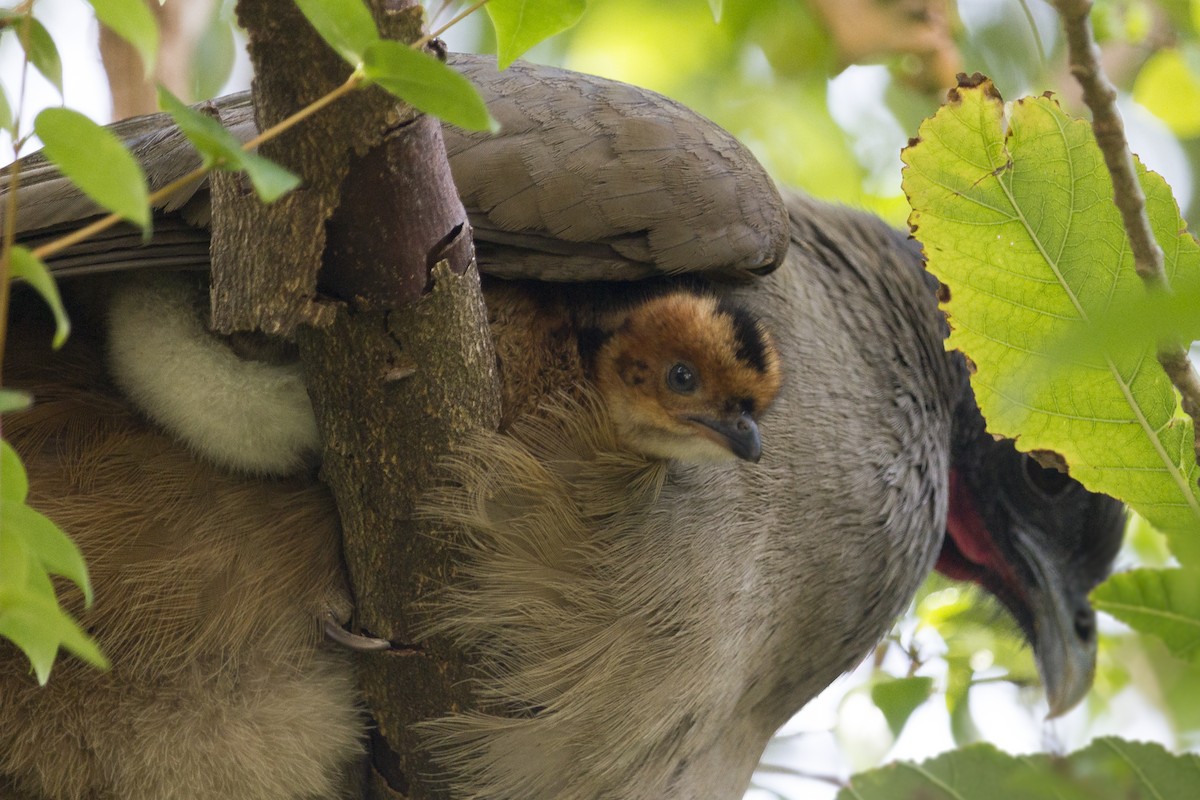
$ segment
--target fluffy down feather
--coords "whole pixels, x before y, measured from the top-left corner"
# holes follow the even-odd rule
[[[113,293],[108,316],[110,369],[117,384],[144,414],[156,421],[212,463],[253,474],[288,474],[314,462],[320,440],[299,363],[271,364],[241,358],[220,339],[209,335],[202,316],[208,303],[202,282],[186,275],[139,276],[123,279]]]

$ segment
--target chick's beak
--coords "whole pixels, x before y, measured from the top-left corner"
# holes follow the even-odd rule
[[[691,420],[708,428],[717,434],[721,443],[740,459],[757,462],[761,456],[761,441],[758,426],[752,417],[746,412],[735,417],[729,418],[690,417]]]

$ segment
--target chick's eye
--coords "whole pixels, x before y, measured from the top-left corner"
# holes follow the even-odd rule
[[[1049,497],[1054,497],[1061,493],[1071,484],[1072,480],[1067,474],[1056,469],[1044,467],[1033,458],[1024,454],[1024,472],[1029,483],[1040,492]]]
[[[691,367],[686,364],[681,362],[677,362],[668,369],[667,376],[667,384],[670,389],[678,393],[689,393],[695,390],[696,386],[696,381],[694,373]]]

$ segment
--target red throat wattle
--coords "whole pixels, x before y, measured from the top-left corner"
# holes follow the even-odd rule
[[[992,535],[979,512],[966,482],[953,468],[949,476],[949,506],[946,525],[946,534],[935,569],[954,580],[970,581],[990,588],[998,576],[1000,584],[1015,585],[1015,577],[1008,562],[996,546]]]

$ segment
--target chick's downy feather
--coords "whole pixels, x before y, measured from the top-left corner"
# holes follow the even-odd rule
[[[0,640],[0,787],[37,797],[76,800],[98,798],[217,800],[236,796],[248,800],[335,796],[340,768],[361,750],[362,722],[347,658],[322,646],[316,619],[327,610],[347,618],[350,602],[341,569],[335,509],[326,489],[308,476],[263,480],[233,474],[195,458],[186,446],[142,419],[106,381],[102,343],[78,331],[62,353],[52,357],[42,331],[19,325],[8,373],[39,398],[32,411],[5,419],[5,435],[23,456],[30,477],[30,503],[71,533],[87,561],[96,591],[96,605],[84,612],[78,593],[67,591],[68,606],[96,637],[114,665],[105,673],[68,658],[57,664],[48,686],[39,688],[12,644]]]

